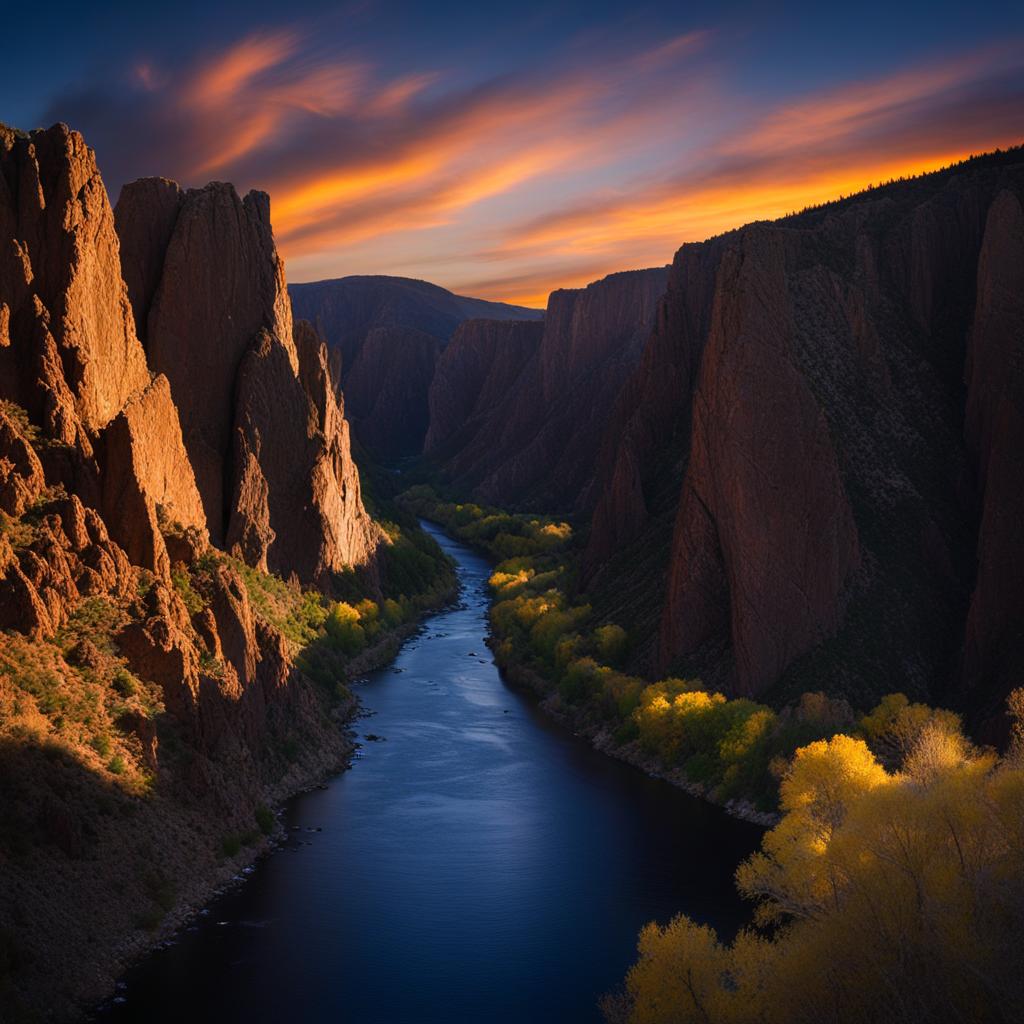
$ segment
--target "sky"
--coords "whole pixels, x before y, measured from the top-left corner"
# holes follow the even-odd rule
[[[5,55],[0,67],[0,121],[26,129],[64,121],[80,131],[95,150],[112,202],[125,182],[157,174],[194,188],[214,179],[269,192],[274,230],[290,282],[359,274],[392,274],[429,280],[464,294],[542,307],[553,288],[581,286],[610,272],[669,263],[678,247],[754,220],[771,218],[904,174],[935,169],[974,153],[1024,142],[1024,5],[1018,2],[702,3],[399,3],[374,0],[326,2],[23,4],[5,18]]]

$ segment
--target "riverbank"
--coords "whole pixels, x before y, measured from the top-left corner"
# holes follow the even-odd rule
[[[514,662],[503,664],[496,656],[496,662],[508,683],[529,692],[537,698],[539,707],[555,721],[578,736],[586,737],[596,749],[603,754],[630,765],[652,778],[661,779],[739,820],[765,828],[773,827],[781,819],[780,815],[760,810],[748,801],[736,798],[719,802],[702,784],[690,780],[680,768],[669,769],[655,757],[644,751],[637,740],[625,745],[616,744],[613,733],[605,726],[596,725],[576,714],[562,702],[557,692],[552,692],[550,683],[536,672]],[[487,644],[493,650],[498,646],[491,637]]]
[[[210,903],[243,883],[259,861],[280,848],[288,836],[282,822],[283,806],[298,796],[325,787],[326,782],[351,768],[357,747],[355,727],[362,710],[357,696],[351,693],[331,708],[330,716],[337,728],[337,736],[319,747],[319,755],[263,792],[261,805],[273,815],[273,826],[252,836],[234,855],[203,866],[154,930],[129,934],[115,949],[105,965],[97,966],[95,987],[80,998],[78,1006],[69,1019],[78,1014],[95,1012],[119,997],[119,978],[150,955],[174,942],[184,929],[199,919]],[[420,619],[397,626],[345,664],[347,682],[383,667],[393,661],[407,640],[421,630],[426,619],[453,602],[459,593],[457,587],[434,605],[423,610]]]
[[[700,679],[668,678],[652,681],[641,675],[644,663],[639,639],[594,611],[590,595],[576,586],[578,551],[570,523],[541,515],[511,513],[470,503],[444,502],[427,485],[410,488],[399,499],[408,509],[442,527],[492,560],[490,622],[494,657],[508,676],[540,697],[545,711],[610,755],[631,764],[721,808],[736,817],[766,827],[778,822],[778,786],[782,770],[800,746],[857,727],[850,705],[818,693],[805,694],[800,701],[779,710],[746,698],[731,698],[705,689]]]
[[[287,837],[280,854],[262,859],[254,871],[177,937],[175,944],[146,959],[126,976],[125,1003],[109,1007],[102,1020],[111,1024],[172,1024],[201,1006],[207,1018],[229,1022],[293,1019],[317,1023],[341,1019],[449,1024],[487,1019],[493,1024],[597,1024],[599,995],[616,984],[635,953],[636,932],[649,919],[665,920],[682,908],[730,934],[745,923],[749,910],[732,886],[732,867],[756,848],[760,831],[601,753],[553,720],[524,689],[507,685],[486,649],[489,566],[483,557],[427,527],[460,562],[462,600],[430,617],[387,666],[353,681],[364,717],[354,722],[362,748],[351,769],[285,805],[281,819]]]

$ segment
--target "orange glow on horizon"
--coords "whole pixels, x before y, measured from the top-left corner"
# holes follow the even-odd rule
[[[923,175],[954,164],[971,156],[971,152],[940,152],[906,161],[870,163],[855,171],[829,171],[795,182],[768,182],[742,190],[713,187],[666,199],[656,205],[623,208],[607,224],[582,226],[569,238],[567,232],[536,230],[518,237],[516,245],[574,254],[604,250],[625,238],[677,239],[646,262],[608,260],[606,269],[581,275],[572,273],[551,277],[551,284],[513,282],[508,288],[493,282],[464,282],[452,288],[457,292],[478,295],[482,298],[545,309],[550,292],[562,288],[578,288],[602,277],[635,266],[654,267],[670,262],[682,243],[703,241],[754,222],[776,220],[806,208],[847,197],[897,178]],[[1014,144],[1006,139],[989,147],[993,149]]]
[[[570,47],[547,68],[460,83],[458,69],[413,68],[388,76],[351,51],[331,56],[307,30],[252,33],[217,52],[207,52],[176,74],[139,57],[131,66],[137,92],[153,123],[181,125],[180,177],[191,186],[214,176],[270,192],[277,241],[296,282],[371,272],[425,278],[467,295],[543,307],[551,289],[583,285],[619,269],[667,264],[681,245],[833,200],[887,180],[933,171],[975,153],[1019,143],[1024,136],[1024,112],[1014,100],[1024,85],[1024,54],[1017,40],[1007,40],[794,96],[753,98],[730,89],[714,29],[692,31],[656,43],[595,52]]]

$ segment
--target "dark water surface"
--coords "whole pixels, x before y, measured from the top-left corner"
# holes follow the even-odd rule
[[[102,1020],[144,1022],[352,1022],[356,1024],[528,1024],[597,1022],[597,997],[619,984],[634,956],[637,933],[647,920],[666,921],[679,910],[731,932],[747,914],[731,883],[735,865],[758,843],[760,831],[595,750],[542,716],[532,701],[505,686],[485,645],[489,565],[484,559],[431,526],[427,528],[458,563],[464,589],[462,606],[434,615],[394,662],[356,687],[364,706],[375,714],[358,722],[360,736],[377,733],[384,741],[363,743],[361,758],[326,789],[299,797],[286,808],[286,825],[323,831],[291,831],[289,847],[260,862],[245,885],[214,902],[199,925],[128,973],[123,1003],[104,1012]]]

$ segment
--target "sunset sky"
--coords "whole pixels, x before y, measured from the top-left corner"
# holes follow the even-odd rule
[[[0,70],[0,120],[25,129],[66,120],[94,146],[113,201],[125,180],[161,174],[193,187],[215,179],[270,192],[275,231],[291,282],[371,272],[424,278],[466,294],[542,306],[551,288],[580,285],[615,270],[667,263],[679,245],[758,218],[772,217],[901,174],[935,168],[966,155],[1024,141],[1024,3],[827,4],[717,3],[313,3],[68,4],[60,33],[52,31],[58,5],[20,6],[5,34],[5,58]]]

